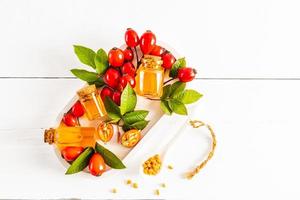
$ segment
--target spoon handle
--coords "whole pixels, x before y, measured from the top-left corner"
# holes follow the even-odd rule
[[[169,150],[176,142],[180,136],[185,130],[188,126],[187,125],[187,121],[188,123],[189,119],[187,119],[183,126],[181,126],[179,130],[178,130],[174,136],[167,144],[168,145],[163,146],[163,150],[161,152],[161,157],[165,157],[165,156]]]

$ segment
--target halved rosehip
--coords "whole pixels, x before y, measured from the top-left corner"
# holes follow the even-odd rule
[[[111,68],[109,68],[105,73],[103,78],[105,83],[109,86],[113,88],[116,88],[118,86],[120,77],[121,76],[119,71],[115,69]]]
[[[85,114],[83,113],[85,112],[83,107],[79,101],[77,101],[73,106],[71,110],[71,113],[76,117],[80,117]]]
[[[155,46],[151,52],[150,54],[153,55],[158,56],[162,56],[162,55],[166,50],[162,47],[158,45],[155,45]]]
[[[83,147],[73,146],[68,146],[62,149],[61,153],[63,157],[66,161],[73,161],[82,153],[84,149]]]
[[[122,52],[124,53],[124,57],[125,61],[132,61],[133,59],[133,51],[128,47]]]
[[[108,56],[108,60],[111,66],[115,67],[119,67],[123,65],[124,59],[124,55],[122,50],[118,48],[115,47],[109,51]]]
[[[112,98],[113,94],[113,90],[110,88],[106,86],[104,87],[103,87],[100,94],[100,95],[103,102],[107,96],[111,98]]]
[[[120,104],[121,93],[119,91],[115,91],[113,94],[112,99],[117,105],[121,105]]]
[[[77,125],[77,121],[75,116],[70,113],[66,113],[63,118],[62,121],[63,121],[65,125],[72,127]]]
[[[121,67],[121,71],[123,75],[126,74],[127,74],[133,77],[135,76],[135,70],[134,66],[131,62],[127,62]]]
[[[132,88],[134,88],[136,83],[135,84],[135,79],[131,76],[127,74],[123,75],[120,79],[120,86],[124,89],[126,86],[128,82]]]
[[[163,62],[162,66],[166,69],[171,69],[173,64],[174,64],[176,60],[174,56],[170,53],[167,53],[163,55],[162,58]]]

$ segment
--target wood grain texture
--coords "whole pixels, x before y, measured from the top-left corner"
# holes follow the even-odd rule
[[[0,15],[1,31],[0,35],[1,77],[14,76],[42,76],[72,76],[67,69],[83,66],[76,58],[71,45],[80,44],[96,49],[101,47],[108,50],[114,46],[118,46],[124,43],[124,32],[127,27],[135,28],[141,35],[145,30],[150,29],[156,33],[157,39],[171,45],[182,55],[186,56],[189,65],[197,68],[199,72],[198,77],[221,78],[261,77],[266,78],[300,78],[299,66],[300,62],[298,58],[300,51],[300,29],[297,25],[300,14],[298,10],[300,3],[294,0],[258,0],[246,1],[230,0],[224,1],[220,0],[184,1],[177,0],[147,3],[135,0],[130,3],[121,0],[104,2],[95,0],[81,1],[66,0],[62,2],[58,0],[49,1],[27,0],[29,1],[4,0],[0,1]]]
[[[97,178],[82,173],[72,176],[64,176],[65,168],[60,164],[50,146],[43,144],[42,139],[43,129],[49,127],[55,121],[56,115],[74,93],[83,83],[78,80],[60,80],[0,80],[0,90],[4,94],[9,94],[9,98],[2,98],[1,102],[0,149],[0,156],[2,160],[0,170],[0,179],[1,187],[0,198],[132,198],[156,198],[152,192],[163,182],[167,184],[167,188],[161,191],[161,198],[184,198],[201,197],[207,199],[243,199],[266,198],[280,199],[284,198],[295,199],[300,197],[296,182],[300,177],[298,171],[300,164],[297,158],[300,148],[298,144],[300,132],[298,122],[300,96],[295,93],[300,86],[300,81],[201,80],[196,81],[189,87],[196,88],[204,94],[197,114],[191,117],[203,120],[213,126],[217,136],[218,144],[215,155],[206,168],[191,181],[182,179],[182,172],[189,170],[201,159],[201,151],[204,158],[208,145],[208,134],[204,131],[186,129],[178,142],[168,155],[166,162],[174,166],[174,171],[166,171],[164,176],[154,181],[140,177],[137,173],[138,164],[144,159],[145,152],[149,153],[153,147],[149,146],[143,148],[128,161],[126,170],[109,172],[105,176]],[[138,190],[132,189],[123,183],[127,178],[137,182],[140,186]],[[114,187],[118,189],[118,193],[114,194],[109,191]],[[188,144],[189,148],[182,148]]]

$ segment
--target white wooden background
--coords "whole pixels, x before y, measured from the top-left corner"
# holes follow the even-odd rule
[[[166,182],[167,188],[161,190],[161,198],[234,199],[299,199],[300,162],[299,158],[300,68],[300,25],[300,3],[296,0],[220,0],[182,1],[176,0],[160,1],[156,0],[148,1],[76,1],[0,0],[0,53],[1,57],[0,78],[1,99],[0,104],[0,198],[158,198],[152,194],[160,182]],[[43,129],[53,125],[57,115],[82,84],[79,80],[73,78],[68,69],[81,66],[73,53],[72,44],[79,44],[95,48],[103,47],[107,50],[123,43],[123,32],[128,27],[133,27],[140,33],[147,29],[154,31],[160,40],[172,45],[181,54],[186,56],[189,65],[198,68],[198,79],[189,86],[196,88],[204,94],[199,110],[194,117],[199,118],[212,124],[216,131],[218,144],[215,156],[205,169],[191,181],[181,179],[181,172],[192,167],[205,151],[207,140],[205,134],[188,131],[170,155],[175,167],[174,171],[161,180],[150,181],[137,175],[137,162],[126,163],[130,168],[121,172],[111,172],[104,177],[96,178],[83,173],[72,176],[65,176],[63,166],[59,163],[50,146],[44,145],[42,139]],[[126,178],[139,182],[140,188],[135,190],[123,184]],[[113,195],[110,191],[114,187],[118,188],[118,193]],[[186,154],[191,155],[191,160],[187,158]]]

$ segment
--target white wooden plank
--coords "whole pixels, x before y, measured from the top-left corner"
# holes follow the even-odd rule
[[[35,0],[23,1],[11,0],[7,1],[3,0],[0,3],[0,12],[1,34],[0,41],[1,69],[0,76],[71,76],[69,69],[80,66],[72,50],[72,44],[82,44],[95,49],[101,47],[107,50],[114,46],[120,46],[123,42],[123,33],[127,26],[133,27],[140,33],[147,29],[152,29],[157,35],[158,39],[172,45],[178,52],[187,57],[188,64],[197,68],[199,72],[199,77],[260,77],[299,78],[300,74],[299,68],[300,62],[298,58],[300,51],[300,28],[296,25],[300,16],[298,10],[300,3],[295,0],[258,0],[246,1],[232,0],[226,1],[218,0],[188,1],[172,0],[160,2],[133,1],[129,3],[124,1],[77,1],[67,0],[62,2],[57,0],[51,1],[41,1]]]
[[[186,130],[181,139],[169,155],[167,161],[174,164],[175,170],[154,181],[139,177],[137,173],[138,163],[146,157],[142,156],[152,150],[143,148],[127,163],[128,169],[124,171],[115,171],[98,178],[83,173],[72,176],[65,176],[63,167],[57,160],[51,147],[42,143],[42,129],[51,125],[55,120],[56,114],[64,105],[82,83],[76,80],[0,80],[0,89],[3,95],[1,100],[0,149],[0,158],[5,163],[0,165],[0,181],[1,187],[0,198],[137,198],[157,198],[153,194],[153,190],[159,187],[159,183],[163,182],[167,183],[167,189],[161,189],[161,198],[184,198],[201,197],[205,199],[253,199],[257,198],[288,199],[299,199],[300,195],[297,183],[300,177],[298,172],[300,165],[298,157],[299,147],[299,131],[298,121],[300,96],[296,92],[300,85],[300,81],[218,81],[206,80],[194,82],[191,87],[196,88],[205,94],[195,117],[211,123],[216,130],[218,144],[215,156],[205,169],[191,181],[181,179],[182,172],[191,168],[204,153],[207,146],[207,138],[204,131],[198,132]],[[140,188],[135,190],[124,184],[126,178],[139,182]],[[116,194],[108,192],[114,186],[120,191]]]

